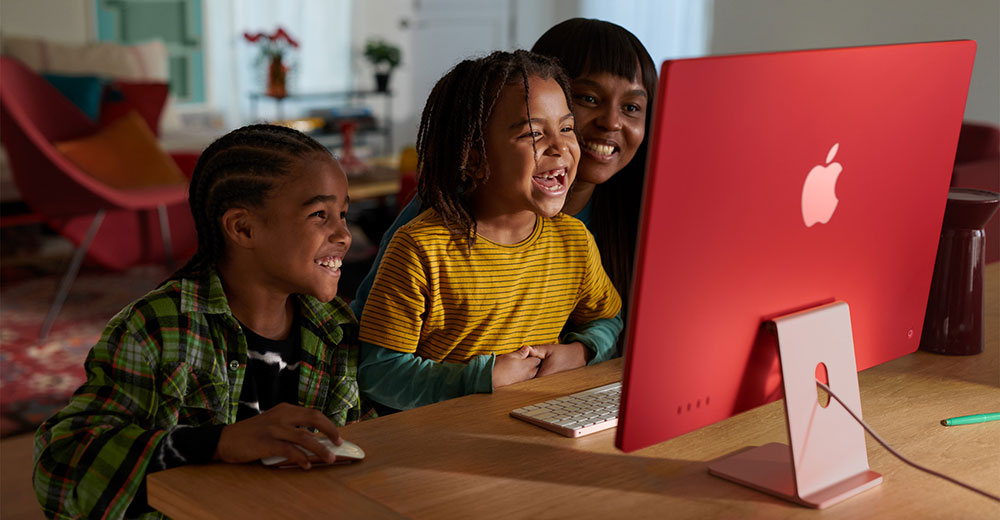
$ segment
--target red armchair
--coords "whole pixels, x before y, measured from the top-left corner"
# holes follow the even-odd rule
[[[104,184],[85,173],[57,151],[53,143],[87,136],[97,132],[96,124],[39,75],[15,59],[0,56],[0,138],[7,150],[14,181],[25,204],[46,223],[77,246],[40,333],[42,339],[46,336],[68,293],[84,258],[106,268],[118,270],[141,264],[164,262],[170,264],[193,253],[197,243],[195,229],[187,204],[187,186],[178,185],[130,190],[116,189]],[[192,167],[191,155],[186,155],[179,163],[188,169]]]

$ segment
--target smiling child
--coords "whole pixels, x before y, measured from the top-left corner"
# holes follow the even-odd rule
[[[311,465],[299,445],[332,463],[334,459],[310,428],[341,445],[337,427],[361,418],[357,371],[356,320],[343,302],[336,298],[342,260],[352,241],[345,219],[349,202],[346,175],[328,150],[311,138],[288,128],[255,124],[229,133],[210,145],[200,157],[191,180],[189,199],[198,234],[198,249],[193,258],[164,284],[126,307],[111,320],[86,360],[87,379],[65,408],[46,421],[36,433],[34,487],[45,514],[56,517],[119,517],[156,514],[146,503],[145,475],[171,467],[215,461],[241,464],[272,456],[284,456],[307,470]]]
[[[438,82],[425,105],[418,136],[419,196],[430,208],[398,230],[388,246],[363,312],[361,323],[362,356],[359,380],[363,394],[388,408],[405,409],[476,392],[482,392],[535,377],[544,358],[548,374],[581,366],[597,355],[606,360],[621,329],[621,320],[612,320],[616,331],[600,344],[562,343],[559,335],[567,321],[576,325],[615,318],[622,302],[603,269],[593,239],[581,222],[560,212],[576,174],[579,152],[566,77],[554,60],[524,51],[494,53],[482,59],[462,61]]]

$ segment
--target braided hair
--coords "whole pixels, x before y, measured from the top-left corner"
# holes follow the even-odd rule
[[[485,140],[485,128],[504,87],[517,84],[523,85],[526,111],[529,99],[529,77],[537,77],[556,80],[566,96],[567,106],[572,107],[568,79],[556,60],[523,50],[510,52],[497,51],[481,58],[462,61],[445,74],[433,88],[423,110],[417,136],[418,172],[418,193],[424,205],[435,209],[450,230],[468,237],[469,249],[475,241],[476,226],[469,195],[490,177]]]
[[[656,66],[642,43],[629,31],[613,23],[596,19],[573,18],[553,26],[538,39],[532,48],[533,52],[556,58],[562,64],[570,78],[576,79],[588,74],[609,73],[628,80],[640,80],[648,96],[648,107],[653,106],[657,83]],[[591,223],[589,227],[594,235],[605,269],[622,298],[624,316],[627,310],[644,182],[652,111],[648,111],[645,123],[645,138],[631,161],[621,170],[605,182],[595,187],[591,201]]]
[[[301,162],[314,156],[332,157],[329,151],[315,140],[298,131],[275,125],[257,124],[239,128],[214,141],[200,156],[195,167],[189,189],[189,203],[198,236],[198,247],[191,259],[172,275],[171,279],[203,277],[225,257],[225,242],[220,223],[221,216],[228,210],[235,207],[261,207],[270,192],[284,176],[290,175]]]

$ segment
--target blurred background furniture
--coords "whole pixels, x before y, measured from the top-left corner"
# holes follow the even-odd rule
[[[259,120],[258,105],[261,100],[272,102],[275,106],[278,120],[285,119],[285,105],[293,105],[299,108],[308,108],[308,118],[317,118],[323,122],[315,131],[311,132],[301,128],[329,148],[334,149],[342,146],[341,133],[342,124],[346,122],[354,123],[357,137],[356,144],[365,144],[365,138],[370,135],[380,136],[383,141],[373,148],[374,155],[391,155],[394,151],[392,144],[392,111],[393,95],[391,91],[365,90],[346,90],[342,91],[292,93],[278,99],[261,92],[253,92],[249,95],[251,120]],[[384,103],[381,120],[377,119],[366,102],[370,98],[380,98]]]
[[[961,128],[951,186],[965,188],[977,188],[1000,193],[1000,128],[994,125],[970,121],[965,121]],[[986,243],[986,263],[1000,261],[1000,213],[996,213],[985,225]]]
[[[85,259],[107,269],[119,270],[145,263],[164,262],[170,264],[193,253],[197,243],[194,227],[187,204],[187,183],[129,189],[113,188],[83,171],[57,149],[56,143],[94,135],[99,131],[98,126],[45,79],[16,59],[0,56],[0,75],[3,79],[3,88],[0,92],[0,139],[6,148],[14,180],[22,200],[35,216],[74,244],[76,249],[40,332],[42,339],[46,335],[66,298],[78,271]],[[178,155],[179,164],[190,169],[197,154]]]

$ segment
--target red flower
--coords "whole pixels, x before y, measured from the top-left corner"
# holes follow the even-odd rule
[[[261,58],[271,59],[276,58],[280,59],[284,54],[288,50],[299,47],[299,43],[286,32],[283,28],[278,26],[272,35],[264,32],[253,33],[249,32],[244,32],[243,37],[249,42],[260,46],[260,50]]]
[[[274,34],[268,38],[272,41],[277,41],[283,39],[287,41],[291,46],[296,48],[299,46],[298,42],[291,37],[284,29],[279,26],[276,30]]]

